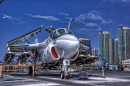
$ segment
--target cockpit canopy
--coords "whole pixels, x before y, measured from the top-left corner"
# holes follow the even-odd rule
[[[72,34],[73,36],[73,33],[69,30],[68,32],[67,29],[63,28],[59,28],[57,29],[53,31],[52,30],[50,37],[51,35],[51,38],[55,39],[63,35],[68,34]]]

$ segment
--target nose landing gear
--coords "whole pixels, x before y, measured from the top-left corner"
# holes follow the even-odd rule
[[[63,62],[61,74],[61,79],[65,79],[63,78],[69,79],[70,77],[70,75],[68,71],[68,67],[70,64],[70,59],[63,59]]]
[[[68,72],[67,76],[62,70],[61,75],[61,79],[65,79],[63,78],[69,79],[70,78],[70,74]]]

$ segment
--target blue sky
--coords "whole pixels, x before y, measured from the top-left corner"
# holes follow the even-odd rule
[[[93,48],[98,48],[98,31],[107,31],[111,33],[111,37],[113,38],[117,38],[117,34],[118,26],[122,25],[125,26],[130,27],[130,0],[3,0],[5,1],[0,4],[0,60],[2,60],[4,55],[6,52],[6,43],[11,40],[22,35],[39,27],[42,25],[45,27],[52,26],[55,28],[64,27],[62,28],[67,28],[68,26],[68,22],[70,18],[74,18],[75,19],[71,25],[71,29],[76,36],[78,37],[82,37],[91,39],[91,44]],[[42,42],[49,35],[44,29],[42,32],[36,35],[39,38],[39,42]],[[29,39],[33,44],[34,37],[33,37]]]

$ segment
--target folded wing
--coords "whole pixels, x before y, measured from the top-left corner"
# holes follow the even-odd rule
[[[18,52],[29,51],[33,51],[31,50],[42,48],[46,46],[46,44],[44,43],[38,43],[36,44],[31,44],[19,45],[15,45],[9,46],[10,50],[10,52]]]

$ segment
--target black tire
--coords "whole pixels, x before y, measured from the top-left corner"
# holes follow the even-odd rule
[[[61,72],[61,76],[60,74],[62,80],[63,78],[64,80],[64,72]]]
[[[67,74],[66,79],[69,79],[70,78],[70,74],[68,72],[68,76]]]
[[[69,79],[69,75],[68,76],[67,74],[66,79]]]
[[[32,66],[29,66],[29,70],[28,75],[32,76],[33,72]]]

